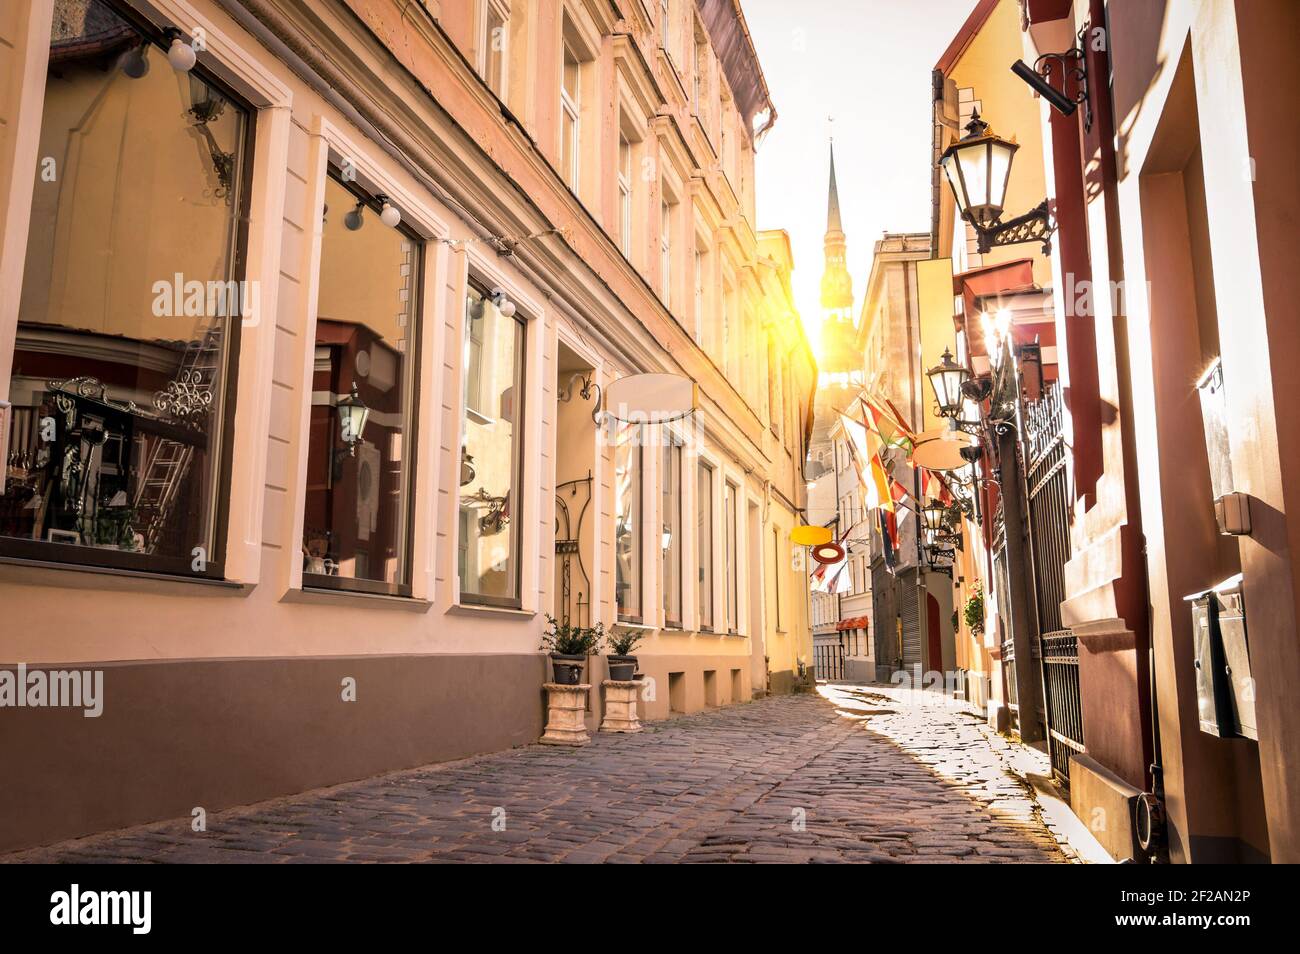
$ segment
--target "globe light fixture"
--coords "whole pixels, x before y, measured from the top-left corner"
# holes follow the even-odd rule
[[[125,76],[132,79],[141,79],[148,73],[150,66],[147,56],[149,45],[147,41],[128,51],[122,58],[120,62],[120,69]]]
[[[169,42],[167,57],[172,68],[178,72],[188,72],[195,66],[197,59],[196,51],[180,30],[172,28],[165,31],[165,37]]]
[[[399,209],[390,202],[386,196],[382,195],[377,195],[376,199],[381,205],[380,221],[389,228],[395,228],[401,223],[401,213]]]
[[[344,227],[350,231],[358,231],[363,227],[364,223],[363,210],[365,205],[364,201],[358,201],[355,207],[344,216]]]

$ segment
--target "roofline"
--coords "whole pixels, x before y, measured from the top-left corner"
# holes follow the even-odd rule
[[[964,54],[977,34],[983,27],[999,3],[999,0],[978,0],[973,10],[937,62],[934,68],[947,76]]]

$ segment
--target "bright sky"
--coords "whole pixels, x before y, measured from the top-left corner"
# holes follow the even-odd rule
[[[756,157],[758,227],[787,229],[793,242],[795,299],[815,348],[820,317],[819,284],[822,271],[828,172],[827,136],[833,127],[839,194],[857,310],[869,274],[874,243],[885,232],[930,230],[931,69],[973,8],[977,0],[741,0],[778,115],[777,122],[760,145]]]

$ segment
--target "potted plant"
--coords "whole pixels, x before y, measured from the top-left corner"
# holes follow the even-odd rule
[[[559,685],[579,685],[582,667],[588,655],[597,653],[604,637],[603,624],[598,623],[595,627],[583,627],[560,621],[547,613],[548,628],[542,635],[541,649],[549,652],[551,658],[555,683]]]
[[[613,629],[608,637],[610,653],[607,657],[609,673],[609,679],[617,681],[629,681],[633,679],[637,664],[637,657],[631,654],[643,637],[641,632],[631,629]]]
[[[964,608],[964,619],[971,632],[977,636],[982,635],[984,628],[984,616],[985,610],[982,586],[979,580],[976,580],[972,587],[972,593],[966,602]]]

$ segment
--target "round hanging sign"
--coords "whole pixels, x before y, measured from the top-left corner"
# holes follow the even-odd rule
[[[813,547],[812,552],[813,559],[822,564],[835,564],[845,559],[845,550],[841,545],[834,543],[827,543]]]
[[[805,546],[816,546],[831,543],[833,535],[829,527],[809,525],[795,526],[791,532],[790,537],[795,544]]]

